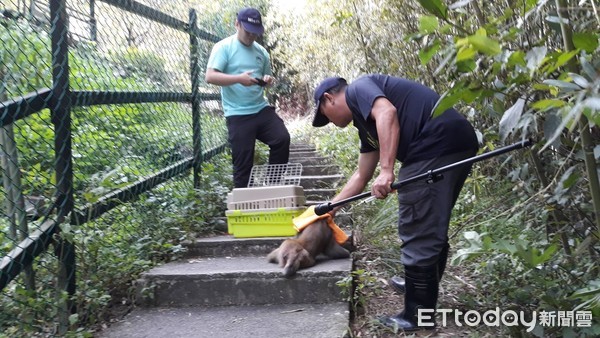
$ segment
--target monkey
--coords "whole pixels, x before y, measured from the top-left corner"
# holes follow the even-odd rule
[[[283,276],[287,278],[291,277],[300,269],[307,268],[315,265],[317,255],[323,254],[333,259],[344,258],[350,257],[350,252],[335,241],[332,230],[328,225],[326,220],[320,219],[311,224],[305,228],[294,238],[286,239],[279,247],[268,254],[267,259],[269,263],[277,263],[284,269]]]

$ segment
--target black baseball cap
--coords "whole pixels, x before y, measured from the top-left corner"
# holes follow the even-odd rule
[[[315,127],[319,127],[324,126],[330,122],[328,118],[320,112],[320,101],[325,92],[339,85],[341,81],[347,81],[340,77],[331,77],[323,80],[316,88],[314,92],[314,98],[316,107],[315,114],[312,125]]]
[[[258,35],[262,35],[264,32],[264,28],[262,24],[262,20],[260,12],[257,9],[248,7],[243,9],[239,11],[237,15],[237,19],[241,24],[245,30],[251,33]]]

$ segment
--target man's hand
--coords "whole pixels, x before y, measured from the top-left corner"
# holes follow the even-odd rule
[[[252,76],[253,71],[251,70],[242,73],[238,75],[238,80],[237,82],[245,86],[249,86],[256,85],[257,83],[256,79]]]
[[[391,184],[394,182],[395,178],[393,171],[382,171],[378,177],[375,180],[371,187],[371,194],[375,197],[379,199],[386,198],[388,194],[392,191]]]
[[[275,81],[275,79],[274,77],[269,75],[265,75],[262,80],[266,82],[267,86],[271,86]]]
[[[274,83],[274,79],[273,77],[269,75],[266,75],[262,78],[255,78],[256,82],[256,84],[263,87],[270,86]]]
[[[266,82],[260,78],[255,78],[256,82],[257,80],[257,85],[258,85],[262,87],[266,86],[267,84],[267,82]]]

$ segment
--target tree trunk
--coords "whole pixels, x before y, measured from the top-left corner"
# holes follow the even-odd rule
[[[593,152],[594,146],[591,135],[589,126],[589,122],[586,116],[582,115],[578,122],[578,126],[582,148],[584,153],[584,159],[590,190],[595,215],[596,229],[600,229],[600,185],[595,158]],[[558,15],[560,19],[560,23],[565,52],[571,51],[575,49],[572,39],[572,30],[569,25],[570,21],[567,4],[567,0],[556,0],[556,4]],[[567,65],[569,71],[575,73],[579,73],[579,68],[576,63],[576,59],[571,59]],[[597,230],[597,234],[596,239],[600,234],[600,230]]]

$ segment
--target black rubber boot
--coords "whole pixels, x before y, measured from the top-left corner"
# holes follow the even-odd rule
[[[388,280],[388,284],[393,290],[393,291],[399,294],[404,294],[405,292],[405,280],[403,277],[397,276],[393,276]]]
[[[439,259],[438,262],[438,281],[442,281],[441,280],[446,268],[450,245],[447,243],[444,247],[440,253]]]
[[[394,316],[385,316],[379,318],[379,322],[385,326],[390,328],[397,332],[403,331],[407,332],[425,329],[433,329],[435,326],[435,311],[437,303],[439,285],[438,264],[426,267],[405,266],[405,307],[403,311]],[[421,319],[421,323],[419,323],[418,310],[423,309],[430,310],[423,313]]]
[[[405,294],[405,281],[403,277],[397,276],[393,276],[388,280],[388,284],[397,294]],[[438,274],[440,281],[445,271],[449,250],[449,244],[447,244],[440,253],[438,264]]]

